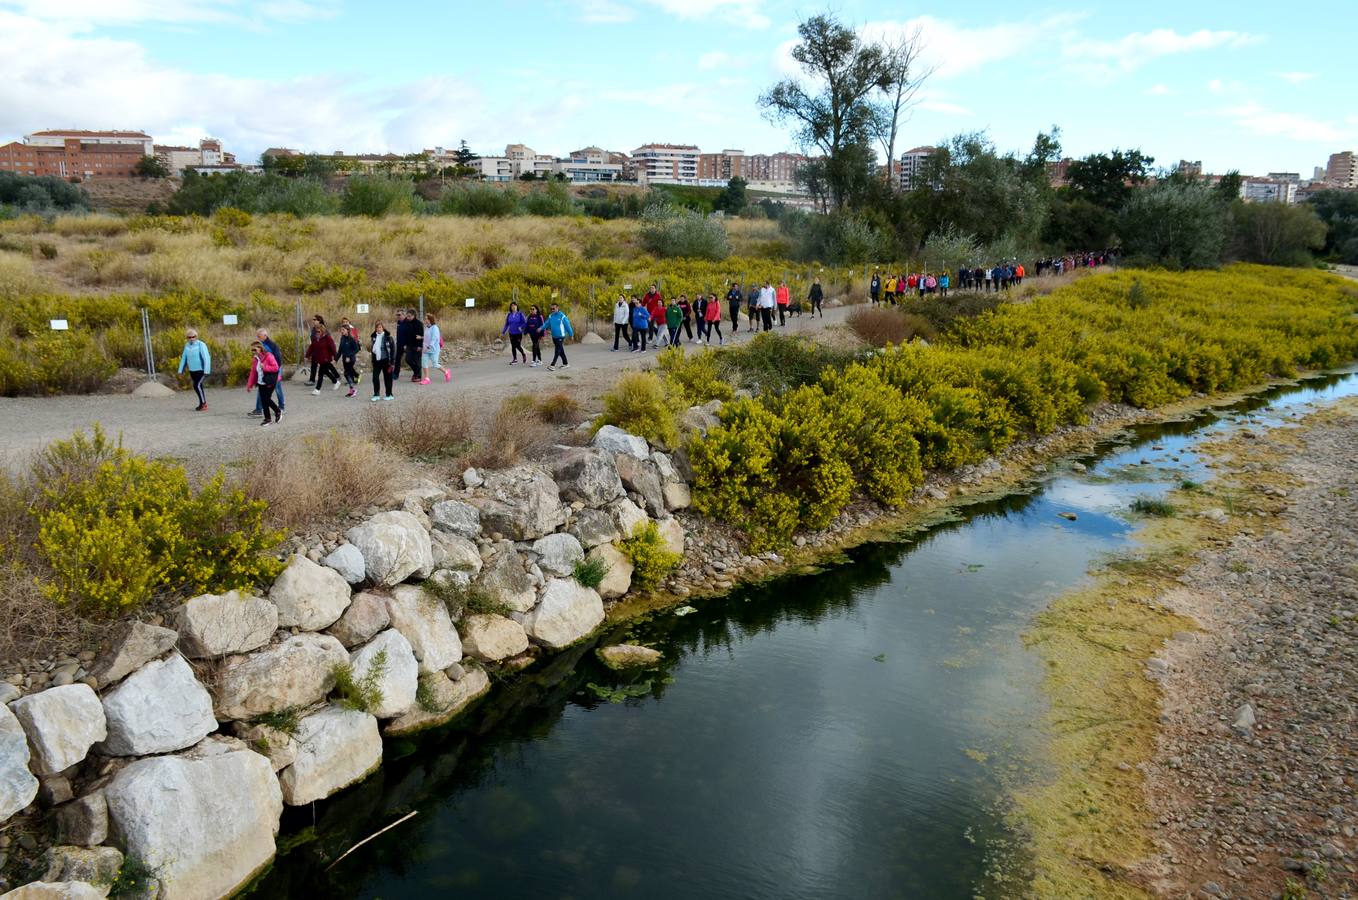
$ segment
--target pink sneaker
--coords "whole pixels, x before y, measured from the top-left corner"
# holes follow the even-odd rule
[[[423,385],[429,385],[431,382],[428,377],[424,377],[419,383]]]
[[[451,370],[444,370],[445,382],[451,382]]]

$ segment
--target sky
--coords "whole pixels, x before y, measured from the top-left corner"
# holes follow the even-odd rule
[[[773,0],[498,0],[486,3],[332,0],[0,0],[0,143],[46,128],[141,129],[163,143],[195,145],[202,136],[218,137],[245,162],[272,145],[317,152],[411,152],[466,141],[480,155],[498,155],[509,142],[558,156],[589,145],[628,152],[648,142],[692,143],[709,152],[731,147],[751,153],[798,149],[789,128],[766,120],[756,102],[761,90],[798,71],[789,54],[799,20],[828,8],[814,3]],[[1305,0],[1255,16],[1228,0],[1035,6],[979,0],[964,4],[836,0],[832,8],[841,20],[874,37],[920,29],[932,71],[898,143],[898,151],[970,131],[985,131],[1001,150],[1027,151],[1037,132],[1058,124],[1066,156],[1137,147],[1168,167],[1183,159],[1202,160],[1207,171],[1298,172],[1305,178],[1333,152],[1358,148],[1358,21],[1346,3]]]

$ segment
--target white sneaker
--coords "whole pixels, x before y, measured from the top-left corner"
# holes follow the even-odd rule
[[[339,381],[335,381],[333,385],[332,390],[336,391],[339,390],[341,384]]]
[[[373,395],[371,398],[371,402],[378,402],[381,398],[377,395]]]
[[[319,388],[312,390],[312,394],[315,396],[319,395],[321,392]]]
[[[548,365],[547,367],[549,371],[555,371],[556,366],[552,365]]]

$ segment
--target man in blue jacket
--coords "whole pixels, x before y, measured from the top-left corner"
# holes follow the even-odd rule
[[[553,303],[549,314],[546,320],[546,325],[554,344],[554,354],[551,362],[548,367],[549,371],[555,370],[558,357],[561,361],[561,368],[569,368],[564,346],[565,338],[574,336],[573,328],[566,314],[560,310],[558,304]]]
[[[257,338],[277,362],[280,368],[280,376],[277,381],[275,390],[278,407],[281,413],[284,407],[284,395],[282,385],[284,379],[282,375],[283,359],[280,346],[270,338],[266,329],[261,328],[256,331]],[[256,391],[256,405],[254,410],[247,414],[252,417],[259,417],[263,415],[262,401],[260,396],[260,392]]]

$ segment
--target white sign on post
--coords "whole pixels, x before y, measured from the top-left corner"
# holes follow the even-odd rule
[[[356,307],[357,314],[363,315],[369,313],[369,304],[363,303],[358,303]]]
[[[623,285],[623,289],[626,290],[631,290],[634,286],[630,283],[628,283]]]
[[[238,325],[238,316],[235,314],[224,314],[222,319],[223,325]]]
[[[68,320],[62,319],[54,319],[50,320],[50,330],[69,330]]]
[[[471,308],[475,307],[476,302],[474,298],[466,298],[464,302],[465,308]]]

